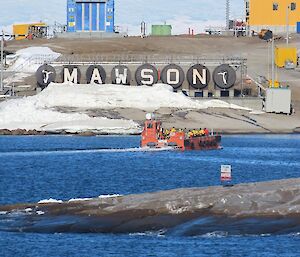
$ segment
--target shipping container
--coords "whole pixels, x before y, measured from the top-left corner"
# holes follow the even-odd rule
[[[16,40],[19,40],[26,39],[29,33],[29,31],[30,27],[35,26],[39,26],[43,27],[48,26],[44,23],[33,23],[29,24],[14,24],[13,27],[13,33],[15,37]]]

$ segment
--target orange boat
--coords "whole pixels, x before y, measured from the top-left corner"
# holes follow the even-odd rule
[[[156,120],[152,114],[147,114],[147,119],[144,124],[144,128],[141,137],[141,147],[161,148],[168,147],[184,151],[185,150],[214,150],[221,149],[221,136],[216,134],[210,133],[204,136],[187,136],[184,131],[171,131],[167,137],[164,134],[164,130],[161,122]]]

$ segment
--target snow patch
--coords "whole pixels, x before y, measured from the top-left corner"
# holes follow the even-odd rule
[[[55,203],[63,203],[63,201],[62,200],[58,200],[50,198],[50,199],[45,200],[47,199],[39,201],[38,204],[42,204]]]
[[[252,111],[248,114],[259,115],[265,114],[265,112],[264,111],[254,110]]]
[[[94,198],[76,198],[78,199],[74,198],[76,199],[71,199],[67,202],[76,202],[85,201],[89,201],[93,199]]]
[[[39,131],[55,132],[66,131],[72,133],[86,131],[114,134],[133,134],[141,132],[138,124],[130,120],[124,120],[122,119],[116,120],[100,117],[93,118],[83,113],[63,113],[55,110],[55,102],[61,102],[61,99],[66,97],[65,102],[73,102],[72,96],[68,99],[68,93],[61,91],[59,93],[48,95],[46,91],[34,96],[20,99],[12,99],[0,104],[0,129],[8,129],[12,130],[17,129],[24,129],[28,130],[35,129]],[[66,89],[72,91],[72,88]],[[53,103],[49,105],[49,101]],[[51,91],[51,86],[48,90]]]
[[[46,47],[31,47],[23,49],[22,49],[16,52],[14,61],[13,65],[9,68],[10,71],[14,71],[18,72],[20,71],[30,73],[34,73],[40,66],[40,65],[46,61],[49,62],[56,60],[60,55],[59,53],[53,52],[50,48]]]
[[[144,110],[156,110],[163,107],[170,108],[202,109],[213,108],[228,108],[246,110],[250,110],[252,109],[242,107],[219,100],[213,100],[202,102],[190,98],[181,93],[174,93],[171,86],[163,84],[157,84],[151,87],[147,86],[128,86],[107,84],[103,85],[76,85],[68,83],[62,84],[51,83],[48,88],[39,94],[39,98],[47,107],[55,107],[59,106],[75,108],[96,109],[133,108]]]
[[[153,111],[163,107],[170,108],[195,109],[218,108],[232,108],[236,109],[249,110],[249,109],[231,104],[218,100],[214,100],[203,102],[198,101],[190,98],[181,93],[174,93],[172,87],[164,84],[157,84],[152,87],[142,86],[100,85],[85,85],[63,84],[56,84],[52,83],[43,91],[37,95],[30,97],[19,99],[12,99],[6,102],[0,103],[0,129],[9,129],[11,130],[20,129],[44,131],[49,132],[60,132],[64,131],[72,133],[87,131],[108,134],[136,134],[141,132],[140,126],[132,120],[116,119],[110,119],[102,117],[91,117],[85,114],[85,110],[102,109],[111,110],[117,108],[130,108]],[[79,109],[75,112],[69,109],[74,108]],[[61,112],[62,109],[67,111]]]
[[[32,212],[32,209],[31,208],[27,208],[24,210],[27,214],[28,213]]]
[[[120,197],[123,195],[117,194],[114,194],[110,195],[101,195],[97,198],[103,199],[112,198]]]

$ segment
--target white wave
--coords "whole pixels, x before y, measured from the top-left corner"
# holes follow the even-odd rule
[[[39,201],[38,204],[42,204],[53,203],[63,203],[63,201],[62,200],[58,200],[50,198],[51,199],[47,199]]]
[[[42,211],[36,211],[36,214],[39,215],[44,215],[46,213]]]
[[[142,232],[130,233],[129,236],[152,236],[161,237],[165,237],[165,235],[167,231],[167,230],[162,229],[158,231],[150,231]]]
[[[165,147],[167,148],[158,148],[160,149],[152,148],[136,148],[116,149],[96,149],[88,150],[90,149],[84,150],[64,150],[50,151],[44,150],[46,151],[39,151],[19,152],[8,152],[0,153],[1,158],[2,157],[17,156],[23,156],[42,155],[46,155],[69,154],[73,154],[94,153],[116,153],[137,152],[156,152],[171,151],[175,151],[175,149],[170,147]]]
[[[295,232],[297,233],[293,233],[289,234],[289,236],[296,237],[300,237],[300,232]]]
[[[9,212],[4,211],[0,211],[0,215],[5,215]]]
[[[200,237],[211,238],[220,238],[227,237],[229,235],[228,232],[224,231],[213,231],[215,232],[210,232],[203,235]]]

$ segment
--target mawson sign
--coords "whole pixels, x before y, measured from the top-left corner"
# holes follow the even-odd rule
[[[170,64],[164,67],[161,71],[152,65],[150,64],[143,64],[137,68],[134,75],[127,65],[118,65],[113,68],[110,75],[110,81],[107,81],[107,71],[100,65],[92,65],[88,67],[85,74],[85,78],[82,78],[82,73],[79,66],[69,65],[63,66],[60,74],[62,82],[71,82],[77,84],[99,84],[99,85],[108,83],[122,85],[131,85],[134,76],[136,86],[137,85],[144,85],[151,86],[161,81],[162,83],[171,85],[175,89],[180,88],[186,79],[192,88],[199,90],[205,89],[213,79],[214,85],[223,90],[229,89],[234,86],[237,77],[236,72],[229,64],[223,64],[215,68],[212,74],[206,66],[199,64],[194,65],[188,69],[187,73],[178,65],[174,64]],[[40,67],[39,68],[36,73],[37,82],[40,87],[43,88],[47,87],[51,82],[56,82],[57,78],[56,70],[50,65],[45,64]]]

